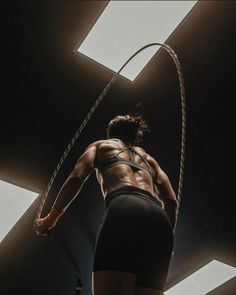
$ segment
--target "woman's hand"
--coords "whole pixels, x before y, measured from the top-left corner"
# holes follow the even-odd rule
[[[54,224],[51,223],[47,215],[45,218],[40,218],[35,220],[33,227],[37,235],[41,235],[44,236],[49,235],[50,230],[54,227],[55,227],[56,223]]]
[[[54,207],[46,217],[42,218],[36,219],[33,226],[35,231],[37,235],[41,235],[46,236],[44,235],[49,235],[51,229],[55,227],[60,217],[64,214],[64,210],[60,211],[58,210]]]

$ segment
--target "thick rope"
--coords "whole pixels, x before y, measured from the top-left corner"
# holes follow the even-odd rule
[[[41,202],[37,214],[36,219],[40,218],[43,208],[48,196],[49,192],[60,169],[71,149],[90,119],[110,88],[116,80],[119,74],[130,61],[137,55],[142,51],[149,47],[154,46],[160,46],[168,52],[175,63],[179,80],[181,99],[182,123],[181,146],[180,169],[179,173],[179,177],[178,192],[177,197],[180,202],[181,198],[183,185],[184,167],[185,153],[186,131],[186,106],[185,93],[184,80],[181,65],[177,56],[174,50],[170,46],[166,44],[156,43],[151,43],[144,46],[133,54],[124,64],[120,69],[111,79],[105,87],[100,95],[90,110],[82,123],[76,132],[74,136],[68,145],[60,159],[50,179],[44,192],[43,191]]]

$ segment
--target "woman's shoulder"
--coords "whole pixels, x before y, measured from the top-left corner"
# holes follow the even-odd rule
[[[158,163],[156,159],[157,158],[155,158],[147,152],[144,148],[140,147],[135,147],[136,151],[139,152],[142,156],[146,160],[151,164],[155,166],[159,164]]]
[[[134,149],[137,153],[139,153],[142,157],[146,159],[146,158],[150,156],[147,152],[143,147],[135,146]]]
[[[103,143],[107,140],[98,140],[96,141],[95,141],[89,144],[85,150],[87,150],[91,148],[95,148],[93,147],[97,148]]]
[[[98,149],[109,146],[114,146],[114,145],[116,146],[119,141],[120,140],[112,139],[101,139],[103,140],[98,140],[92,143],[87,146],[86,150],[92,147],[96,147]]]

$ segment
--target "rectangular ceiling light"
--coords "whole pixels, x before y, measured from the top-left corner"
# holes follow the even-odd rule
[[[182,281],[165,292],[165,295],[203,295],[213,290],[225,282],[232,278],[236,276],[236,268],[228,265],[216,260],[212,260],[212,261]]]
[[[101,15],[85,39],[77,50],[79,52],[112,70],[117,72],[130,56],[143,46],[153,42],[164,43],[196,3],[198,1],[110,1]],[[121,74],[132,81],[133,81],[151,59],[159,48],[155,46],[147,49],[142,52],[137,56],[122,70]]]
[[[37,193],[33,192],[0,180],[0,242],[20,218],[37,197],[38,195]]]

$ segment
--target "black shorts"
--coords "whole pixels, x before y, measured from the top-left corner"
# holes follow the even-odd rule
[[[162,208],[160,202],[156,199],[147,191],[135,187],[127,186],[114,191],[107,195],[105,202],[105,210],[97,237],[94,266],[94,271],[118,271],[131,273],[136,275],[138,285],[163,291],[166,280],[173,247],[173,231],[168,217]]]

